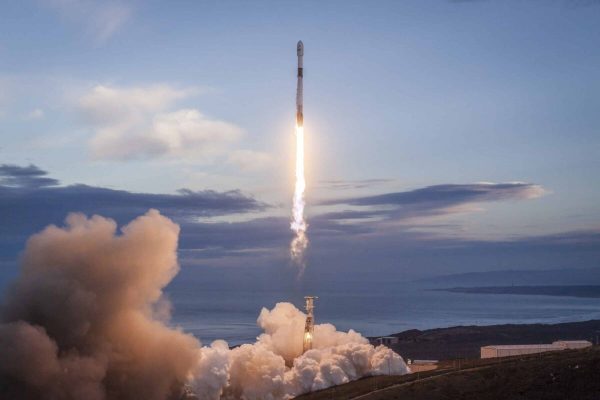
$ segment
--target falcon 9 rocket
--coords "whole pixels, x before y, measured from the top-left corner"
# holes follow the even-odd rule
[[[295,232],[295,237],[292,241],[290,247],[291,257],[295,264],[300,267],[298,275],[301,276],[305,267],[304,260],[304,254],[308,244],[308,239],[306,235],[307,225],[304,216],[305,199],[304,198],[306,186],[304,171],[304,139],[303,116],[303,63],[304,47],[302,41],[297,42],[297,57],[298,61],[297,78],[296,107],[296,176],[293,202],[291,228]]]
[[[298,127],[303,127],[303,63],[304,47],[302,41],[297,42],[297,56],[298,60],[297,77],[296,107],[296,122]]]

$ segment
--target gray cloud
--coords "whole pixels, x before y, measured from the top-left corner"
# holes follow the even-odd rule
[[[542,190],[540,186],[529,183],[497,183],[453,184],[436,185],[405,192],[397,192],[371,196],[358,197],[326,201],[322,204],[343,204],[364,206],[385,205],[392,205],[437,204],[444,206],[467,202],[494,201],[510,199],[530,198],[539,196]]]
[[[0,169],[0,219],[3,223],[0,227],[0,233],[3,239],[0,243],[0,257],[14,255],[22,246],[26,237],[50,223],[60,224],[69,212],[81,212],[88,215],[97,214],[105,215],[123,223],[152,208],[160,209],[164,214],[182,223],[196,218],[232,214],[257,212],[267,209],[269,205],[237,190],[222,192],[210,190],[194,191],[184,188],[173,194],[139,193],[85,185],[60,186],[58,180],[47,177],[47,172],[34,165],[23,167],[12,165],[2,165]]]
[[[47,172],[32,164],[26,167],[22,167],[17,165],[7,164],[2,164],[0,167],[0,185],[14,187],[23,187],[34,188],[57,185],[59,184],[58,180],[46,176]]]
[[[14,165],[1,167],[3,181],[12,183],[0,185],[0,218],[6,222],[0,229],[4,239],[0,247],[0,257],[14,253],[22,244],[26,236],[49,223],[61,223],[65,215],[72,211],[109,216],[122,223],[152,208],[160,209],[164,214],[176,220],[183,227],[180,249],[187,257],[216,259],[226,257],[234,252],[246,251],[277,254],[279,260],[290,238],[289,221],[286,217],[256,218],[248,221],[203,223],[198,217],[257,212],[267,209],[268,205],[238,191],[218,192],[207,190],[196,192],[184,189],[175,194],[162,194],[140,193],[83,185],[60,186],[57,180],[47,177],[47,173],[36,166],[20,167]],[[542,190],[539,186],[522,183],[501,184],[439,185],[403,192],[331,200],[322,203],[339,207],[346,205],[362,208],[358,210],[338,210],[311,216],[310,221],[310,236],[315,246],[337,240],[351,241],[354,236],[377,235],[378,227],[377,220],[389,218],[409,218],[417,216],[441,214],[452,207],[474,202],[529,198],[540,194]],[[422,237],[416,238],[413,232],[410,242],[417,243]],[[346,224],[346,219],[361,223]],[[412,226],[407,226],[398,230],[409,230]],[[337,242],[333,248],[344,245]]]
[[[384,184],[393,182],[395,180],[389,179],[364,179],[362,180],[325,180],[319,182],[319,186],[324,188],[328,188],[336,190],[345,189],[362,189]]]
[[[529,199],[542,196],[546,191],[540,186],[532,183],[513,182],[511,183],[487,183],[434,185],[409,191],[387,193],[376,195],[344,198],[322,201],[321,205],[356,206],[366,208],[361,210],[348,210],[336,211],[322,215],[321,218],[335,220],[378,218],[407,218],[421,216],[437,215],[456,212],[456,207],[474,203]]]
[[[526,183],[439,185],[403,192],[394,192],[371,196],[358,196],[321,202],[339,210],[309,216],[310,244],[306,279],[329,277],[333,279],[371,279],[374,273],[401,279],[464,271],[516,268],[589,267],[597,265],[600,260],[600,233],[594,231],[568,232],[556,235],[534,236],[508,240],[468,240],[458,237],[443,237],[419,230],[422,225],[408,219],[417,216],[451,213],[453,208],[472,203],[527,199],[541,195],[543,189],[537,185]],[[123,223],[151,208],[156,208],[181,224],[180,251],[182,265],[204,268],[191,268],[189,274],[206,274],[208,267],[228,267],[217,273],[235,276],[242,271],[266,271],[262,273],[244,272],[242,276],[255,274],[259,285],[283,272],[289,266],[288,247],[291,236],[288,217],[263,217],[256,214],[270,206],[238,191],[225,192],[184,190],[174,194],[139,193],[83,185],[61,186],[36,166],[21,167],[2,168],[4,181],[0,186],[0,217],[4,223],[0,227],[0,261],[13,260],[22,249],[27,236],[50,223],[60,224],[69,211],[80,211],[89,215],[99,213]],[[195,217],[225,215],[243,213],[257,218],[233,222],[207,222]],[[380,221],[389,218],[402,219],[402,224],[383,228]],[[53,182],[34,184],[35,178],[51,179]],[[12,182],[11,186],[5,184],[7,178]],[[345,205],[356,209],[344,210]]]
[[[109,215],[134,215],[148,208],[160,208],[173,215],[181,217],[196,216],[209,216],[265,210],[269,206],[237,190],[222,192],[210,190],[193,191],[189,189],[181,189],[175,194],[162,194],[140,193],[78,184],[67,186],[59,186],[60,181],[46,176],[47,172],[34,165],[23,167],[5,164],[0,166],[0,216],[9,217],[8,212],[23,209],[33,212],[37,209],[49,210],[56,209],[71,211],[75,210],[87,213],[101,213]]]

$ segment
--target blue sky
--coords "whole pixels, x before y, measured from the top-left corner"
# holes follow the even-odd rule
[[[295,72],[295,42],[301,38],[305,44],[305,120],[307,140],[308,208],[311,265],[356,271],[371,262],[402,277],[497,268],[591,267],[599,265],[600,173],[600,3],[593,1],[260,1],[206,1],[194,2],[50,0],[6,2],[0,13],[0,181],[0,215],[12,224],[3,226],[0,256],[10,266],[28,234],[50,223],[60,223],[68,211],[99,213],[124,221],[155,206],[182,224],[182,260],[190,265],[210,266],[279,265],[286,262],[292,182]],[[362,255],[352,255],[358,242]]]

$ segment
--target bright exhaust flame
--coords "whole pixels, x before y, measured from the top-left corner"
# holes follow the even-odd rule
[[[304,217],[305,199],[305,193],[306,185],[304,171],[304,131],[303,126],[296,126],[296,161],[295,184],[295,189],[293,199],[293,203],[291,229],[295,232],[296,236],[292,241],[290,245],[290,254],[292,259],[300,268],[299,274],[302,274],[305,266],[304,254],[308,244],[308,239],[306,235],[307,225]]]

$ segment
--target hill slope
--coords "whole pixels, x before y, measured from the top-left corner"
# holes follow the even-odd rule
[[[415,374],[399,377],[373,377],[298,397],[302,400],[350,399],[359,400],[388,400],[392,399],[413,400],[452,400],[456,399],[471,400],[526,400],[595,400],[600,398],[600,348],[596,346],[584,350],[555,352],[532,356],[499,360],[479,360],[465,361],[460,370],[453,368],[432,372],[428,374]]]
[[[480,354],[480,347],[492,344],[529,344],[550,343],[557,340],[588,340],[594,343],[596,336],[600,336],[600,320],[593,320],[589,321],[556,324],[514,324],[483,326],[462,326],[424,330],[411,330],[392,335],[399,337],[399,343],[389,346],[395,351],[406,359],[443,359],[466,358],[478,358]]]

